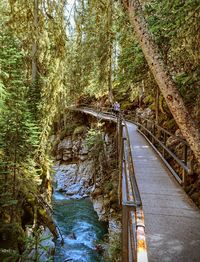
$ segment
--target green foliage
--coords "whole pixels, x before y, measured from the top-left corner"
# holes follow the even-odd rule
[[[82,135],[84,135],[87,131],[87,127],[85,125],[81,125],[81,126],[76,127],[73,132],[73,136]]]
[[[110,87],[111,64],[113,53],[113,43],[114,39],[113,34],[113,28],[112,23],[114,6],[111,1],[107,0],[101,1],[96,1],[77,1],[77,7],[75,13],[75,24],[74,33],[70,40],[69,44],[70,52],[68,56],[67,62],[69,66],[66,73],[67,79],[66,81],[67,89],[70,98],[75,99],[81,94],[95,95],[97,97],[107,94]]]
[[[105,193],[108,193],[106,194],[110,193],[110,192],[113,188],[113,181],[107,181],[105,185],[105,186],[104,190],[105,188]]]
[[[61,140],[66,136],[71,135],[76,127],[76,124],[72,123],[71,123],[67,124],[67,125],[61,132],[59,136],[60,141]]]
[[[195,105],[195,103],[198,104],[200,91],[199,86],[200,80],[199,76],[200,74],[199,69],[200,57],[199,53],[200,45],[200,33],[198,29],[200,24],[200,2],[197,0],[176,1],[164,0],[153,0],[146,4],[146,15],[148,22],[150,28],[163,56],[163,58],[168,65],[174,78],[180,89],[180,91],[186,103]]]
[[[64,10],[64,2],[57,4],[53,2],[38,1],[38,22],[36,26],[32,15],[37,8],[34,4],[37,2],[18,1],[0,2],[0,22],[1,26],[0,41],[1,45],[0,54],[0,124],[1,131],[0,136],[0,195],[1,199],[0,214],[0,221],[2,230],[6,229],[10,225],[14,222],[20,228],[19,237],[24,234],[24,213],[27,213],[27,205],[31,211],[29,215],[33,218],[34,214],[33,205],[37,203],[35,196],[41,192],[46,190],[45,184],[49,177],[50,162],[47,155],[48,149],[48,140],[54,118],[56,114],[61,109],[58,107],[64,105],[59,101],[64,101],[62,94],[63,86],[64,65],[63,61],[66,53],[65,47]],[[11,248],[15,250],[17,255],[22,252],[24,243],[20,243],[20,239],[14,237],[16,245]],[[36,79],[32,78],[33,63],[37,65]],[[33,46],[36,45],[37,55],[33,56]],[[5,242],[6,251],[9,247],[9,243]],[[6,234],[7,238],[11,233],[12,228]],[[53,21],[47,16],[54,17]]]
[[[8,199],[4,198],[4,206],[16,202],[17,190],[16,183],[23,169],[24,163],[30,163],[29,159],[33,157],[35,148],[38,146],[39,139],[38,138],[38,129],[32,117],[32,113],[29,111],[28,104],[28,88],[25,84],[25,80],[23,60],[23,53],[20,49],[20,43],[16,37],[14,36],[9,28],[5,28],[0,35],[0,41],[2,47],[0,51],[1,71],[2,78],[1,83],[3,87],[3,91],[1,93],[1,97],[3,97],[3,103],[1,108],[2,112],[0,116],[0,129],[1,127],[0,140],[1,154],[0,158],[1,168],[1,176],[5,176],[6,185],[2,185],[2,190],[4,191],[6,187],[13,193],[13,199]]]
[[[126,15],[117,1],[104,0],[100,1],[76,1],[74,12],[75,25],[70,36],[66,36],[66,22],[64,18],[65,1],[38,1],[38,7],[35,1],[16,1],[0,1],[0,24],[1,28],[0,39],[0,142],[0,186],[1,208],[0,221],[3,229],[14,223],[20,228],[19,234],[23,239],[22,220],[23,207],[28,203],[32,208],[35,201],[35,193],[42,192],[49,177],[49,170],[51,166],[48,155],[50,150],[49,138],[54,120],[60,119],[66,113],[65,108],[69,105],[81,100],[82,97],[98,97],[107,95],[113,86],[115,96],[121,101],[126,100],[122,108],[129,108],[141,98],[145,104],[155,110],[155,91],[157,87],[153,77],[150,73],[142,52],[134,36]],[[198,118],[200,95],[200,73],[199,69],[200,57],[200,2],[196,0],[177,1],[165,0],[143,1],[146,17],[152,34],[173,77],[179,88],[181,94],[189,106],[194,108],[195,114]],[[98,154],[103,151],[103,143],[101,127],[88,130],[86,139],[88,147]],[[85,133],[87,128],[82,123],[75,129],[76,123],[69,123],[60,135],[60,139],[72,131],[76,135]],[[119,250],[116,241],[111,249],[112,254],[117,254]],[[174,126],[173,119],[165,125],[170,127]],[[112,186],[108,184],[105,190],[110,191]],[[117,261],[117,255],[113,255],[113,261]],[[35,77],[33,73],[35,64]],[[8,227],[10,231],[14,228]],[[163,121],[167,120],[162,116]]]
[[[103,145],[102,133],[101,130],[96,130],[98,129],[90,128],[92,129],[88,130],[86,137],[86,143],[87,145],[90,149],[94,147],[95,145],[95,150]]]
[[[114,233],[116,234],[112,234],[112,236],[109,242],[109,245],[108,254],[109,255],[105,256],[105,261],[109,262],[113,261],[111,262],[120,262],[121,260],[121,251],[122,253],[121,246],[121,234],[119,233]]]

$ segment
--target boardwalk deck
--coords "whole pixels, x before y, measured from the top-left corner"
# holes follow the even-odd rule
[[[200,262],[200,210],[197,208],[161,161],[158,156],[143,137],[137,130],[137,126],[132,123],[127,122],[135,173],[142,200],[145,220],[148,256],[150,262]],[[85,110],[84,108],[83,112],[87,113],[99,118],[106,119],[110,119],[114,120],[114,118],[97,113],[91,110]]]
[[[193,203],[161,162],[158,156],[143,137],[137,131],[137,126],[131,123],[127,122],[136,177],[142,200],[145,218],[146,234],[148,249],[148,257],[150,262],[187,262],[200,261],[200,213],[198,208]]]

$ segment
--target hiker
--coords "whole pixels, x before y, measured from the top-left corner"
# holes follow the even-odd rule
[[[120,105],[116,100],[113,106],[113,111],[118,115],[120,111]]]

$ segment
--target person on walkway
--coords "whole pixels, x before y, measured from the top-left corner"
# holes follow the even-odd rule
[[[113,111],[118,115],[120,111],[120,105],[116,100],[113,106]]]

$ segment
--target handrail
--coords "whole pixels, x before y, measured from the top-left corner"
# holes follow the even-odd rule
[[[123,228],[122,233],[122,256],[124,262],[130,262],[135,261],[140,262],[144,262],[148,261],[147,254],[147,248],[145,234],[144,216],[142,208],[142,203],[135,175],[130,142],[129,136],[128,129],[126,122],[122,115],[118,115],[121,123],[122,131],[118,133],[121,135],[121,156],[118,157],[123,159],[122,164],[121,172],[122,180],[122,224]],[[123,133],[123,128],[125,129]]]
[[[134,195],[136,201],[136,205],[139,206],[143,205],[142,204],[141,198],[138,187],[135,176],[134,172],[134,168],[132,156],[131,151],[131,146],[129,136],[127,125],[125,120],[122,115],[123,122],[126,132],[126,137],[128,145],[128,149],[129,159],[128,163],[129,165],[129,170],[131,170],[132,175],[131,177],[133,189]]]
[[[187,141],[178,136],[172,133],[159,125],[152,120],[146,118],[141,116],[138,116],[138,118],[148,122],[156,126],[161,130],[170,136],[175,138],[181,142],[187,145],[189,144],[186,142]],[[136,122],[141,124],[141,123],[136,121]]]
[[[165,129],[161,127],[153,121],[140,116],[139,116],[137,121],[136,119],[132,120],[133,119],[128,118],[128,121],[132,122],[138,126],[138,130],[145,138],[150,144],[152,147],[158,154],[163,161],[179,183],[185,187],[187,184],[187,174],[191,174],[191,170],[190,163],[188,163],[188,150],[189,146],[187,142],[183,139],[173,134]],[[172,137],[176,140],[177,143],[182,145],[182,159],[179,157],[168,148],[166,143],[167,141],[167,136]],[[182,170],[182,176],[180,177],[177,172],[173,167],[167,160],[166,156],[170,156],[179,166]],[[161,149],[159,147],[160,145]]]

